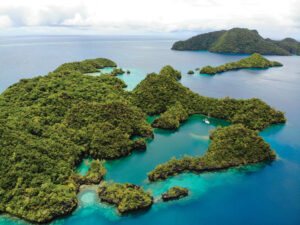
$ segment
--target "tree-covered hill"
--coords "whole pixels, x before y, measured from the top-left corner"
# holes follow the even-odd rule
[[[224,30],[220,31],[211,32],[203,34],[202,34],[192,37],[185,41],[181,41],[175,42],[173,46],[172,47],[173,50],[209,50],[212,46],[226,31]]]
[[[259,33],[255,30],[251,30],[243,28],[235,28],[225,31],[224,30],[202,34],[193,37],[184,41],[179,41],[174,43],[172,47],[173,50],[206,50],[211,52],[222,53],[232,53],[251,54],[256,53],[272,55],[283,55],[300,54],[299,49],[300,43],[292,39],[288,38],[281,41],[273,41],[269,39],[265,39],[259,35]]]
[[[225,98],[217,99],[198,95],[182,85],[163,68],[159,74],[152,73],[147,75],[147,77],[136,86],[132,93],[132,102],[148,114],[151,115],[162,114],[153,123],[152,125],[157,128],[168,129],[177,129],[180,123],[181,122],[185,121],[188,115],[199,114],[207,115],[213,117],[227,120],[232,123],[243,123],[247,128],[260,130],[264,129],[272,124],[282,123],[286,121],[284,115],[281,111],[276,111],[260,99],[254,98],[248,100]],[[174,74],[179,73],[172,68]]]
[[[299,42],[294,39],[290,38],[286,38],[280,41],[275,41],[268,39],[267,40],[272,42],[273,43],[277,44],[277,45],[286,50],[290,52],[291,54],[300,55],[300,42]]]

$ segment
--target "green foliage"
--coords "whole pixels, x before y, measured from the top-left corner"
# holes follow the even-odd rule
[[[224,72],[229,70],[233,70],[245,68],[265,68],[277,66],[282,66],[282,64],[278,62],[274,61],[270,61],[261,55],[257,53],[255,53],[250,56],[242,59],[236,62],[227,63],[216,67],[207,66],[202,68],[200,72],[200,73],[214,75],[214,74]]]
[[[148,174],[148,179],[151,181],[155,181],[161,179],[166,179],[171,176],[188,171],[195,172],[215,171],[235,167],[256,163],[268,161],[277,159],[274,151],[270,149],[270,145],[264,141],[262,137],[258,136],[258,132],[246,128],[241,124],[236,124],[221,128],[220,126],[210,134],[211,142],[207,151],[203,157],[198,156],[192,157],[185,156],[184,158],[178,160],[174,158],[164,164],[158,166]]]
[[[104,177],[104,167],[95,160],[92,164],[91,169],[86,176],[79,178],[74,174],[74,170],[83,157],[92,157],[96,159],[111,159],[128,155],[135,149],[146,148],[144,140],[131,140],[133,136],[152,137],[153,133],[151,126],[146,122],[146,114],[128,101],[129,97],[127,92],[123,90],[125,83],[116,77],[109,75],[102,75],[98,77],[84,75],[80,71],[69,68],[64,70],[61,66],[58,72],[50,73],[43,77],[38,77],[31,79],[24,79],[10,87],[0,95],[0,189],[0,210],[34,222],[47,222],[57,217],[69,214],[77,207],[76,193],[80,184],[87,183],[96,183]]]
[[[203,67],[200,71],[200,73],[205,74],[213,75],[217,73],[217,71],[216,67],[208,66]]]
[[[223,30],[221,31],[211,32],[195,36],[185,41],[178,41],[173,44],[172,49],[173,50],[209,50],[214,43],[227,31]]]
[[[172,67],[169,65],[165,66],[161,69],[161,70],[159,74],[159,75],[169,77],[167,76],[174,78],[176,80],[182,79],[181,78],[181,72],[180,72],[176,70]]]
[[[77,62],[65,63],[58,67],[54,72],[59,72],[67,70],[71,70],[78,71],[82,73],[87,73],[96,72],[100,71],[98,70],[105,67],[114,67],[118,66],[112,61],[108,59],[104,58],[99,58],[95,59],[89,59],[79,62]]]
[[[290,38],[286,38],[280,41],[275,41],[268,39],[265,40],[268,41],[269,41],[276,44],[282,48],[286,50],[292,54],[300,55],[300,42],[299,42],[294,39]]]
[[[211,52],[226,53],[236,53],[249,54],[258,53],[263,54],[286,55],[290,55],[290,53],[275,44],[266,41],[260,36],[256,30],[251,30],[238,28],[234,28],[229,30],[222,35],[213,45],[210,49]]]
[[[163,129],[167,129],[172,130],[170,129],[177,130],[179,127],[181,122],[187,121],[188,115],[187,113],[181,104],[180,102],[176,102],[175,104],[169,107],[168,108],[162,115],[154,120],[151,125],[152,125],[152,127]]]
[[[162,113],[161,119],[157,119],[155,123],[168,129],[177,129],[180,123],[190,115],[198,113],[228,120],[234,123],[241,123],[252,129],[263,129],[272,124],[285,122],[284,113],[275,110],[259,99],[244,100],[207,98],[194,93],[177,81],[181,76],[180,72],[169,66],[164,67],[159,74],[151,73],[131,93],[122,89],[127,86],[123,81],[110,74],[105,74],[97,77],[84,75],[87,71],[86,66],[97,68],[104,66],[115,66],[114,62],[102,60],[87,60],[83,62],[64,64],[53,73],[31,79],[23,79],[11,86],[0,95],[0,210],[31,221],[41,223],[50,221],[57,217],[66,215],[72,212],[77,206],[76,193],[80,184],[87,183],[95,183],[103,178],[105,169],[97,159],[114,159],[128,155],[135,149],[146,149],[146,143],[144,139],[133,139],[137,136],[147,138],[153,138],[153,130],[146,120],[146,113],[150,115]],[[73,172],[84,157],[91,157],[95,160],[88,174],[80,178]],[[125,212],[127,208],[134,209],[134,199],[129,206],[120,205],[120,212]]]
[[[224,53],[234,53],[251,54],[255,53],[277,55],[282,55],[299,54],[299,42],[289,39],[285,39],[281,41],[273,41],[269,39],[264,39],[260,36],[256,30],[251,30],[239,28],[235,28],[225,31],[224,30],[220,31],[207,33],[195,36],[185,41],[181,41],[175,42],[171,49],[176,50],[207,50],[211,52]]]
[[[109,185],[105,182],[98,188],[98,193],[100,201],[117,206],[118,212],[122,214],[150,208],[153,203],[153,198],[150,192],[144,192],[143,188],[133,184],[125,183],[126,184],[114,183]]]
[[[183,188],[178,186],[175,186],[171,188],[165,193],[162,193],[162,199],[163,201],[167,201],[181,198],[187,196],[189,194],[189,190],[187,188]]]
[[[78,175],[79,174],[74,174],[73,177],[72,177],[78,186],[80,185],[87,184],[85,185],[95,184],[99,184],[106,174],[106,170],[104,166],[104,162],[102,162],[98,160],[93,160],[89,169],[86,175],[82,176]]]
[[[225,119],[233,123],[241,123],[251,129],[264,129],[272,124],[284,123],[286,120],[283,113],[272,108],[260,99],[253,98],[248,100],[239,100],[227,98],[219,99],[205,97],[194,93],[182,85],[170,76],[166,75],[162,71],[158,74],[153,73],[148,75],[133,91],[131,97],[131,101],[149,115],[153,115],[162,114],[162,118],[157,118],[152,126],[167,129],[177,129],[180,122],[185,120],[185,113],[189,115],[196,114],[201,114],[211,116],[216,118]]]
[[[125,71],[121,68],[114,68],[111,74],[114,76],[120,75],[125,73]]]
[[[193,70],[190,70],[186,73],[190,75],[194,74],[194,71]]]

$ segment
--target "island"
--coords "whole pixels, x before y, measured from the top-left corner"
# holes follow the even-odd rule
[[[193,70],[190,70],[186,73],[190,75],[194,74],[194,71]]]
[[[216,73],[220,73],[231,70],[234,70],[246,68],[266,68],[280,66],[284,66],[280,63],[275,61],[270,61],[268,60],[260,54],[259,53],[255,53],[250,56],[242,59],[236,62],[227,63],[216,67],[207,66],[203,67],[200,71],[200,75],[201,74],[215,75]]]
[[[195,36],[188,39],[184,41],[178,41],[173,44],[172,50],[197,50],[213,52],[218,53],[231,53],[250,54],[257,53],[271,55],[289,55],[293,54],[300,55],[300,42],[297,41],[291,38],[286,38],[280,41],[274,41],[270,39],[265,39],[259,35],[259,33],[255,30],[251,30],[244,28],[235,28],[228,30],[224,30],[206,33]]]
[[[170,66],[163,67],[159,73],[151,73],[131,91],[125,90],[126,84],[112,73],[93,76],[87,73],[107,67],[117,67],[116,63],[104,58],[99,58],[64,64],[48,74],[30,79],[22,79],[5,90],[0,96],[0,212],[13,215],[35,223],[45,223],[70,214],[75,210],[78,204],[77,194],[79,185],[83,184],[98,183],[104,176],[104,169],[102,160],[111,160],[130,155],[135,150],[145,150],[147,145],[145,140],[153,138],[153,127],[161,127],[165,129],[177,129],[190,115],[201,114],[227,120],[232,123],[227,129],[244,126],[238,130],[243,133],[243,138],[260,140],[255,130],[262,130],[273,124],[285,123],[286,119],[283,112],[276,110],[261,100],[256,98],[246,100],[229,98],[213,98],[202,96],[191,91],[180,83],[181,73]],[[215,155],[207,153],[207,157],[188,158],[193,169],[206,169],[230,167],[240,163],[243,158],[243,163],[253,163],[274,158],[268,150],[265,155],[261,153],[262,142],[254,143],[248,142],[259,148],[249,149],[250,153],[257,150],[259,154],[251,154],[247,160],[243,157],[234,156],[235,161],[224,162]],[[139,188],[126,185],[120,189],[133,191],[144,199],[141,205],[133,200],[130,206],[124,205],[119,206],[122,213],[135,210],[141,206],[147,208],[150,204],[149,195],[141,192]],[[84,158],[91,158],[95,161],[87,175],[80,177],[75,173],[76,168]],[[157,115],[161,115],[150,125],[146,119],[146,115]],[[215,151],[212,144],[219,139],[214,135],[208,151]],[[152,174],[154,179],[166,176],[156,172]],[[226,136],[224,140],[234,137],[230,135]],[[182,172],[187,168],[183,167]],[[107,190],[111,190],[108,185]]]
[[[219,127],[215,130],[211,132],[210,136],[211,142],[206,153],[203,157],[201,156],[192,157],[186,156],[181,159],[176,159],[174,158],[164,164],[158,166],[152,171],[148,173],[148,177],[149,181],[163,180],[175,175],[186,172],[194,172],[199,173],[213,171],[217,171],[252,164],[263,162],[271,161],[276,159],[276,155],[274,151],[270,149],[270,145],[264,141],[262,137],[258,136],[258,132],[246,128],[241,124],[237,124],[235,125],[231,125],[227,127]]]
[[[153,202],[153,198],[150,192],[145,192],[142,187],[132,184],[128,183],[122,184],[119,183],[107,184],[107,182],[103,182],[98,190],[98,194],[100,201],[116,206],[119,213],[124,214],[148,209],[152,206]]]
[[[186,188],[183,188],[178,186],[174,186],[165,193],[162,193],[161,197],[163,201],[166,201],[173,200],[188,196],[189,192],[190,191]]]
[[[115,76],[124,74],[126,72],[121,68],[114,68],[112,72],[110,73]]]
[[[154,73],[147,74],[149,75],[137,85],[132,92],[133,95],[131,101],[143,111],[149,115],[161,115],[153,121],[152,126],[156,128],[167,129],[172,129],[176,130],[182,122],[184,122],[190,115],[199,114],[227,120],[234,124],[242,123],[245,127],[255,130],[262,130],[273,124],[285,123],[286,119],[283,112],[276,110],[258,98],[254,98],[246,100],[240,99],[234,99],[227,97],[218,99],[209,97],[202,96],[193,92],[178,82],[179,76],[176,70],[169,66],[165,66],[158,74]]]

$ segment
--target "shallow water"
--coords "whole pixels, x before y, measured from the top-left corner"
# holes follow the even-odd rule
[[[60,37],[28,38],[7,39],[1,38],[0,43],[0,92],[21,78],[45,74],[65,62],[100,57],[107,57],[117,62],[119,67],[129,70],[133,73],[118,76],[127,83],[129,91],[150,72],[158,72],[161,67],[169,64],[182,71],[183,76],[180,82],[194,91],[202,95],[214,97],[226,97],[245,98],[258,97],[275,107],[286,112],[288,120],[286,124],[273,126],[260,133],[277,153],[279,159],[271,164],[252,166],[215,173],[207,173],[199,175],[188,173],[173,177],[165,181],[151,184],[146,181],[147,173],[160,163],[168,161],[172,156],[181,157],[185,154],[192,155],[204,155],[209,143],[207,137],[210,129],[220,125],[227,126],[225,121],[210,119],[211,125],[204,124],[202,116],[194,115],[175,132],[155,130],[155,137],[148,145],[146,151],[136,151],[130,156],[114,161],[106,162],[107,173],[106,180],[113,180],[117,182],[131,182],[141,185],[146,189],[150,189],[156,199],[163,192],[174,185],[186,187],[191,190],[191,196],[180,200],[164,203],[158,201],[149,211],[123,217],[118,216],[114,208],[98,202],[94,190],[85,190],[78,195],[80,206],[71,216],[55,221],[54,224],[173,224],[227,224],[236,225],[285,224],[289,225],[300,224],[300,121],[298,117],[300,109],[300,56],[267,56],[268,59],[284,63],[283,67],[264,70],[241,70],[228,72],[214,76],[208,76],[196,74],[190,75],[185,74],[188,70],[207,65],[213,66],[241,59],[245,55],[225,54],[215,54],[207,52],[195,51],[179,52],[170,50],[173,40],[105,40],[98,37]],[[21,224],[25,222],[1,216],[0,224]],[[148,117],[149,122],[154,118]]]
[[[81,175],[86,175],[91,165],[92,159],[93,158],[86,158],[82,160],[82,161],[76,169],[76,171],[75,172]]]

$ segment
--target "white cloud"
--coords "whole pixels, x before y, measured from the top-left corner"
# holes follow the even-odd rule
[[[227,29],[233,27],[247,27],[253,29],[257,29],[267,35],[271,34],[279,36],[282,34],[296,34],[300,36],[300,21],[299,16],[300,4],[300,0],[242,0],[146,0],[50,0],[15,0],[11,1],[1,1],[0,6],[0,28],[12,27],[15,31],[18,28],[31,27],[32,30],[38,27],[73,27],[69,29],[75,29],[84,27],[90,31],[96,33],[112,33],[116,32],[129,33],[152,32],[197,31],[223,29]]]
[[[12,25],[12,23],[10,19],[7,15],[0,15],[0,28],[2,28],[11,27]]]

